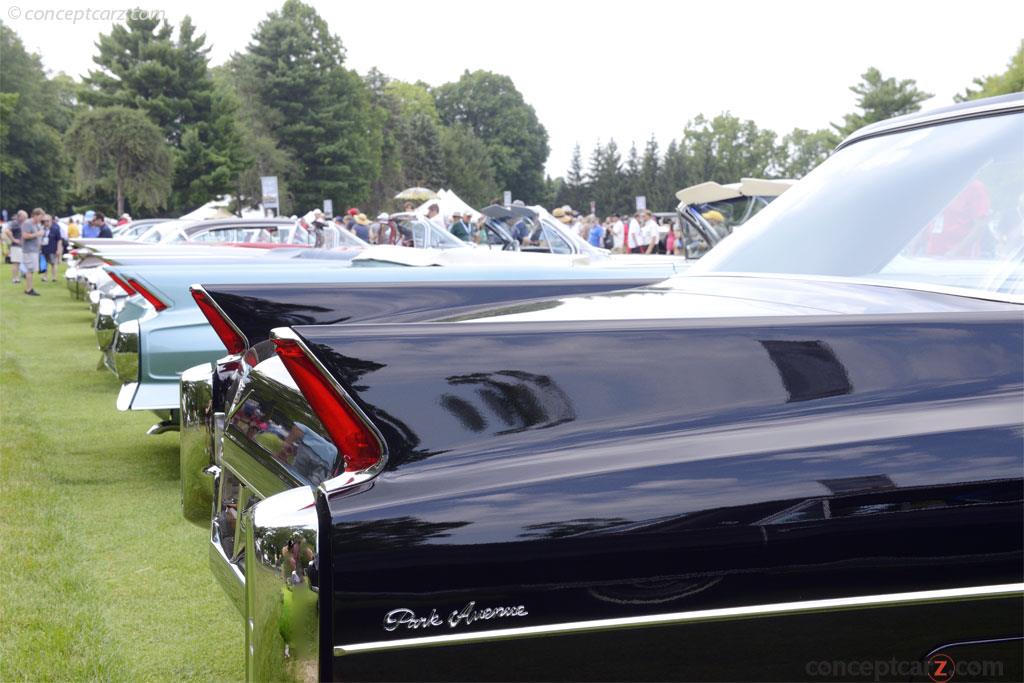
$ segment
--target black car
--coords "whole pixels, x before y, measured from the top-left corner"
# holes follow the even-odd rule
[[[208,439],[215,492],[211,521],[211,566],[243,615],[249,679],[360,680],[950,680],[1022,679],[1024,339],[1024,96],[1008,96],[895,119],[857,131],[826,161],[683,275],[622,291],[533,298],[468,310],[448,307],[442,297],[364,293],[355,318],[335,325],[303,325],[301,303],[276,301],[272,292],[240,303],[230,292],[195,290],[210,321],[232,352],[212,373],[185,376],[182,386],[182,418],[204,429],[183,431],[181,439]],[[279,328],[251,347],[226,310],[245,317],[250,337],[255,313]]]

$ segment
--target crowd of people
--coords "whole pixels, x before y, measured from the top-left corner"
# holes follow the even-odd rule
[[[20,210],[9,216],[5,209],[2,213],[2,230],[0,236],[2,243],[4,262],[11,266],[11,280],[15,285],[24,281],[24,293],[30,296],[40,296],[34,286],[37,272],[42,281],[57,282],[58,267],[71,239],[79,237],[94,238],[111,238],[113,234],[106,217],[101,212],[89,210],[80,215],[74,215],[62,220],[40,208],[34,208],[30,214],[25,210]],[[131,222],[131,217],[124,213],[117,222],[118,226]]]
[[[593,214],[584,215],[567,205],[552,210],[551,215],[565,226],[566,230],[575,234],[594,247],[606,249],[614,253],[686,255],[686,247],[681,228],[670,216],[659,221],[650,210],[639,210],[632,215],[613,213],[601,220]],[[315,209],[298,220],[303,226],[318,233],[329,227],[344,229],[370,244],[404,244],[407,240],[395,218],[412,214],[417,210],[412,203],[407,203],[400,214],[379,213],[373,221],[357,208],[350,208],[346,214],[329,218],[321,211]],[[487,218],[484,214],[456,209],[442,215],[440,203],[429,203],[422,218],[466,243],[487,244],[490,239],[485,225]],[[540,238],[537,226],[525,218],[514,218],[503,222],[507,233],[523,247],[536,246]],[[717,211],[710,211],[703,216],[711,223],[724,220]],[[517,200],[512,206],[525,208],[523,203]]]

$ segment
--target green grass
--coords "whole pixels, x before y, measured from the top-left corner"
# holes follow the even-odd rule
[[[40,297],[28,297],[6,277],[0,279],[0,558],[0,680],[232,681],[244,678],[243,621],[216,584],[207,566],[207,532],[186,522],[179,512],[178,433],[147,437],[144,430],[157,419],[149,413],[120,413],[114,408],[118,382],[108,371],[95,369],[98,356],[87,303],[71,299],[63,283],[36,283]]]

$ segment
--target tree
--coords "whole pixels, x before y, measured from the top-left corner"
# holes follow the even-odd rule
[[[575,144],[567,175],[555,190],[553,203],[559,205],[568,204],[575,207],[584,205],[586,193],[586,179],[582,164],[580,144]]]
[[[1016,52],[1011,58],[1008,64],[1007,71],[1001,74],[988,76],[983,78],[975,78],[973,82],[978,87],[975,91],[968,87],[964,93],[955,96],[954,100],[958,102],[1019,92],[1024,92],[1024,40],[1022,40]]]
[[[861,76],[862,82],[850,87],[851,91],[858,95],[857,106],[861,111],[845,115],[843,124],[831,124],[843,137],[866,125],[898,116],[919,111],[922,103],[934,96],[917,88],[916,81],[910,78],[898,81],[894,78],[883,78],[879,70],[872,66]]]
[[[245,157],[242,138],[235,126],[237,100],[222,92],[215,95],[213,78],[208,67],[209,48],[205,44],[205,35],[197,35],[190,16],[183,19],[174,38],[174,29],[167,21],[130,15],[124,24],[114,25],[109,34],[100,35],[99,54],[93,58],[98,67],[85,78],[81,96],[85,103],[95,106],[121,106],[143,110],[160,128],[174,149],[175,169],[171,207],[181,212],[231,190],[240,171],[240,160]]]
[[[827,158],[840,140],[834,131],[827,129],[821,129],[813,132],[796,128],[782,139],[778,157],[778,169],[780,176],[788,178],[799,178],[805,175]]]
[[[296,163],[302,182],[291,187],[299,211],[319,205],[324,198],[331,198],[339,205],[356,206],[368,197],[371,184],[380,172],[383,138],[379,118],[371,105],[367,87],[358,76],[344,67],[344,49],[339,39],[331,33],[327,23],[312,7],[297,0],[286,0],[280,11],[272,12],[258,26],[244,55],[238,56],[250,76],[240,81],[249,90],[247,95],[260,103],[260,111],[267,116],[263,125]]]
[[[635,198],[639,195],[646,195],[646,189],[641,186],[640,180],[641,164],[639,154],[635,142],[633,142],[627,155],[625,165],[622,182],[622,191],[624,195],[632,198],[635,207]]]
[[[670,206],[666,194],[658,180],[660,166],[658,144],[656,138],[652,135],[646,144],[640,166],[638,184],[639,193],[647,196],[647,206],[655,210],[667,210]]]
[[[773,131],[758,128],[752,120],[743,121],[727,112],[708,120],[700,115],[689,123],[683,134],[682,143],[686,156],[686,165],[691,174],[687,181],[691,184],[710,180],[722,183],[736,182],[743,176],[761,177],[770,175],[778,154]]]
[[[112,190],[116,196],[118,214],[123,213],[126,197],[135,206],[157,209],[165,203],[170,193],[173,170],[173,159],[160,129],[142,112],[124,107],[104,107],[79,111],[65,137],[65,144],[75,160],[75,181],[80,191],[103,189]]]
[[[290,152],[282,148],[272,132],[276,124],[279,113],[264,106],[256,97],[257,88],[256,77],[249,63],[236,55],[226,66],[213,69],[212,73],[217,91],[231,97],[237,101],[234,124],[241,142],[238,172],[231,186],[236,195],[237,208],[259,205],[262,197],[261,176],[274,176],[278,178],[280,213],[284,215],[290,214],[293,208],[290,187],[292,182],[299,179],[299,168]]]
[[[440,184],[453,190],[465,201],[472,206],[484,206],[500,193],[486,146],[468,127],[455,125],[441,129],[440,141],[443,163],[443,179]]]
[[[232,190],[237,186],[237,178],[244,168],[251,163],[252,157],[247,154],[237,121],[239,102],[234,92],[228,88],[214,92],[210,120],[196,123],[186,128],[179,145],[173,183],[173,204],[179,208],[204,204],[214,197]]]
[[[544,191],[544,167],[549,151],[547,131],[539,121],[532,106],[528,105],[509,77],[485,71],[466,71],[458,81],[440,86],[434,91],[438,111],[443,123],[449,126],[460,124],[469,127],[486,145],[495,169],[496,180],[503,190],[508,190],[529,204],[537,200]]]
[[[595,201],[595,210],[602,214],[606,214],[616,211],[622,212],[631,210],[632,200],[624,181],[621,159],[616,142],[611,138],[607,145],[597,144],[592,152],[588,172],[588,201]]]
[[[0,203],[8,209],[46,207],[55,211],[61,207],[68,176],[61,146],[59,125],[60,103],[57,98],[60,89],[47,79],[39,55],[27,53],[16,33],[0,21],[0,140]]]

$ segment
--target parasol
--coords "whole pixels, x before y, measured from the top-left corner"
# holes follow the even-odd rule
[[[412,187],[404,190],[393,197],[398,200],[423,201],[437,198],[437,194],[433,191],[427,188],[421,187]]]

